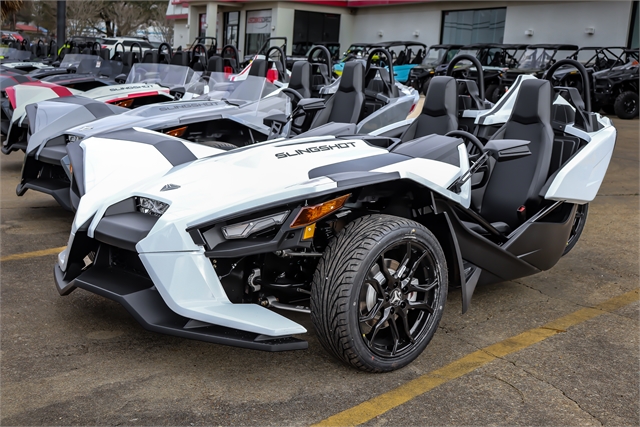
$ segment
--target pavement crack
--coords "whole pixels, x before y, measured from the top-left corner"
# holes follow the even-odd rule
[[[520,396],[521,400],[524,405],[525,402],[525,397],[523,392],[518,388],[514,385],[507,381],[495,375],[492,375],[488,377],[490,377],[502,382],[506,384],[515,390]]]
[[[603,422],[594,415],[581,406],[580,403],[568,395],[565,391],[528,370],[522,367],[517,365],[515,362],[507,360],[511,364],[518,369],[519,369],[537,380],[545,384],[558,391],[566,398],[572,402],[580,410],[588,415],[596,421],[597,421],[600,426],[603,426]],[[505,359],[499,358],[505,360]]]

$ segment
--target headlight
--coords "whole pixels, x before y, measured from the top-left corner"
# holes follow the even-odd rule
[[[136,197],[136,207],[139,212],[150,215],[159,217],[165,213],[169,206],[167,203],[161,202],[156,200],[143,197]]]
[[[246,221],[241,223],[229,225],[222,227],[222,233],[226,239],[240,239],[245,238],[254,233],[265,230],[277,225],[281,225],[290,213],[288,210],[276,214]]]

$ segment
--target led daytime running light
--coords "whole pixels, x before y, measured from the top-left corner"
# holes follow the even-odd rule
[[[303,207],[290,227],[293,228],[302,227],[316,222],[320,219],[340,209],[344,205],[351,195],[350,193],[346,195],[342,196],[314,206]]]

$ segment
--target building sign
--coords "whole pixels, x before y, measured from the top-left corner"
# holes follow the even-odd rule
[[[268,10],[248,11],[247,12],[246,34],[267,34],[271,32],[272,11],[269,8]]]

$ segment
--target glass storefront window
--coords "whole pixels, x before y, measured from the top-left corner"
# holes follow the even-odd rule
[[[272,13],[271,9],[263,10],[247,11],[246,18],[245,55],[251,55],[256,54],[258,50],[271,35],[271,27]]]
[[[475,43],[503,43],[506,14],[506,8],[498,8],[494,9],[463,10],[453,11],[442,11],[442,27],[441,42],[444,44],[463,44],[463,45]]]

